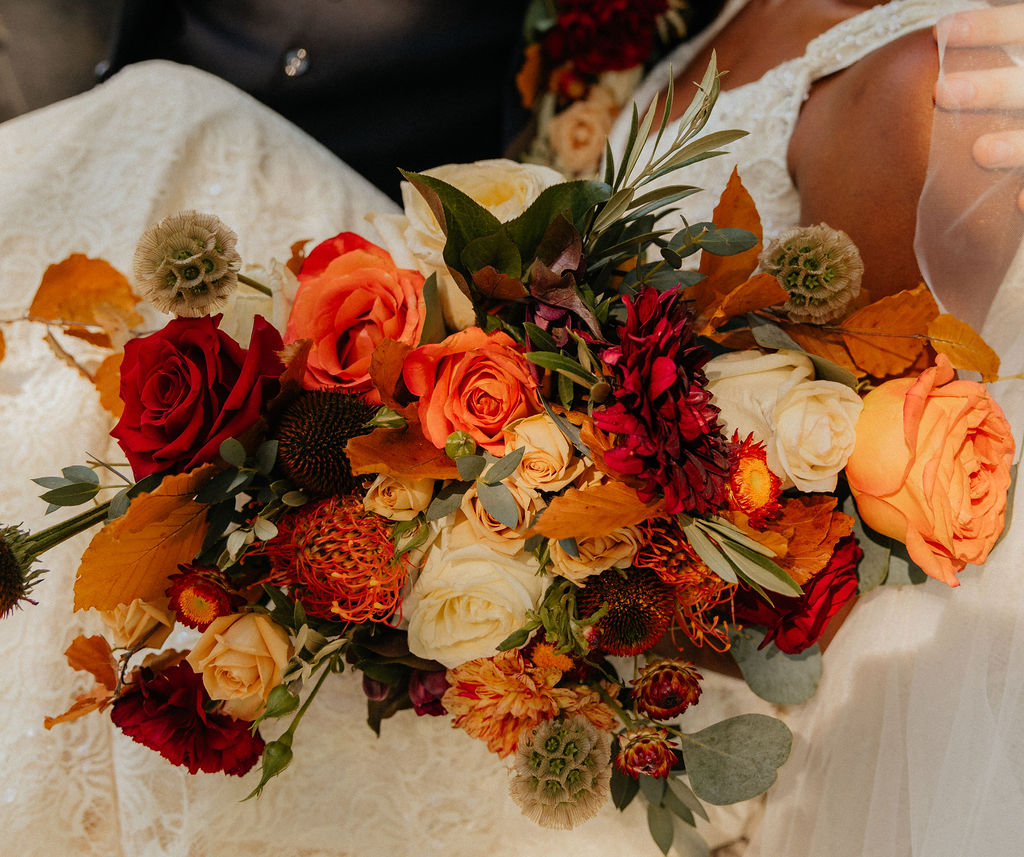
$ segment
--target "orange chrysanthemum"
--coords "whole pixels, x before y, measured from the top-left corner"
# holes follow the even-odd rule
[[[766,461],[766,450],[763,442],[755,442],[751,434],[741,443],[737,432],[732,439],[736,462],[728,482],[728,500],[730,509],[740,512],[748,517],[750,526],[762,531],[769,521],[777,517],[780,511],[781,480],[769,468]]]

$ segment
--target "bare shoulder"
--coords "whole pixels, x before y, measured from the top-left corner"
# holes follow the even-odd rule
[[[1014,204],[1021,185],[975,165],[970,148],[978,135],[1024,119],[990,114],[936,114],[931,96],[938,71],[938,56],[930,31],[918,31],[880,48],[849,68],[816,84],[799,118],[789,149],[789,167],[801,198],[801,216],[804,223],[826,222],[849,233],[861,250],[865,263],[865,286],[877,297],[914,286],[922,280],[913,249],[920,199],[930,157],[943,160],[929,191],[930,208],[924,214],[938,224],[961,223],[961,247],[942,263],[964,284],[963,305],[950,307],[979,322],[990,301],[1019,243],[1024,221]],[[984,260],[987,279],[978,276],[979,260]],[[954,51],[946,61],[958,61]]]

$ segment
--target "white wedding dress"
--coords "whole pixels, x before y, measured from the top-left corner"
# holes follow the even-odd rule
[[[766,813],[746,857],[974,857],[1023,853],[1024,828],[1024,580],[1019,567],[1024,551],[1024,491],[1016,492],[1017,523],[981,569],[968,567],[955,591],[934,580],[917,587],[883,587],[862,598],[825,654],[825,674],[814,700],[783,715],[795,734],[792,754],[768,796]],[[706,218],[735,165],[759,208],[767,238],[798,222],[800,202],[786,168],[786,149],[801,106],[813,81],[846,67],[878,47],[910,31],[926,27],[958,5],[916,0],[898,0],[854,16],[811,42],[802,57],[783,63],[755,82],[721,94],[706,131],[742,127],[751,135],[729,146],[729,154],[702,162],[686,170],[683,180],[706,189],[685,212],[690,221]],[[982,333],[1002,357],[1004,375],[1024,371],[1024,253],[1019,253],[987,317]],[[681,47],[645,80],[635,99],[642,110],[669,78],[668,62],[682,69],[747,1],[732,0],[706,35]],[[992,388],[1013,423],[1019,447],[1024,426],[1024,382],[1011,379]],[[941,241],[930,240],[925,270],[941,267]],[[628,128],[621,118],[613,135],[613,150],[621,151]],[[941,153],[933,152],[933,171],[942,167]]]

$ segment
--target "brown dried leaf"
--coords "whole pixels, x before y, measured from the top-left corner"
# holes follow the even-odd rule
[[[727,293],[717,298],[700,316],[706,320],[703,327],[698,331],[699,335],[708,335],[731,319],[736,316],[782,303],[787,300],[788,295],[773,275],[760,273],[742,282]]]
[[[851,534],[853,519],[841,512],[835,511],[837,499],[831,495],[812,494],[789,498],[784,502],[782,513],[777,520],[769,524],[769,531],[782,535],[787,543],[785,553],[775,559],[801,586],[827,565],[839,540]]]
[[[528,293],[521,279],[512,277],[502,273],[492,266],[488,265],[472,273],[473,280],[479,291],[488,299],[509,301],[524,299]]]
[[[406,387],[402,376],[402,372],[406,356],[413,350],[411,345],[390,339],[385,339],[380,342],[371,355],[369,374],[380,396],[383,404],[399,413],[408,420],[414,420],[416,411],[415,400]]]
[[[1,363],[6,353],[6,343],[3,334],[2,330],[0,330],[0,361]]]
[[[933,349],[948,356],[954,368],[977,372],[981,374],[982,380],[988,383],[995,381],[998,377],[1000,362],[999,356],[970,325],[949,314],[941,314],[928,324],[927,332]]]
[[[541,515],[537,523],[526,535],[540,534],[551,539],[578,538],[600,538],[620,528],[637,524],[661,513],[664,505],[662,499],[644,503],[638,498],[635,490],[624,483],[613,480],[602,484],[584,489],[569,488],[563,495],[555,497]]]
[[[446,454],[444,450],[439,450],[423,437],[417,424],[411,424],[401,429],[378,428],[366,435],[357,436],[349,440],[346,451],[353,473],[357,475],[373,473],[390,475],[412,479],[424,478],[445,479],[460,479],[455,463]]]
[[[760,218],[753,200],[743,185],[735,168],[711,217],[717,227],[731,227],[745,229],[755,234],[758,239],[757,244],[749,250],[730,256],[720,256],[702,252],[699,270],[708,276],[696,286],[702,292],[720,297],[748,279],[756,269],[762,246],[763,231]]]
[[[101,710],[114,700],[112,691],[100,685],[96,685],[86,693],[77,696],[76,700],[66,712],[55,717],[44,717],[44,728],[48,730],[58,723],[73,721],[92,711]]]
[[[117,664],[108,641],[98,634],[88,637],[79,634],[65,651],[68,663],[75,671],[84,671],[90,673],[100,685],[111,691],[116,687],[117,677]]]
[[[117,338],[121,330],[135,327],[143,323],[143,317],[133,310],[139,299],[134,295],[127,279],[104,260],[90,258],[82,254],[73,254],[63,261],[47,268],[29,310],[29,316],[55,322],[83,325],[96,325],[103,328],[103,334],[90,333],[86,338],[105,346],[111,346],[111,337]],[[73,335],[83,336],[82,328],[75,328]]]
[[[297,276],[301,270],[304,261],[306,257],[305,247],[312,239],[303,239],[293,243],[290,247],[290,257],[286,265],[287,269],[293,274]]]
[[[854,363],[867,374],[877,378],[898,375],[906,371],[920,356],[926,345],[925,338],[930,322],[938,316],[938,307],[926,286],[922,284],[912,290],[907,290],[883,298],[852,314],[840,324],[843,341]]]
[[[164,596],[168,577],[177,571],[178,564],[192,561],[200,550],[207,528],[206,505],[194,501],[192,497],[217,471],[217,464],[205,464],[187,473],[166,476],[153,492],[139,495],[132,501],[126,514],[103,528],[95,536],[83,555],[74,588],[76,610],[94,607],[103,611],[135,599],[156,600]]]
[[[123,353],[119,352],[110,355],[103,360],[94,374],[92,380],[99,393],[99,399],[101,406],[115,417],[120,418],[124,405],[119,393],[120,383],[120,368],[123,358]]]
[[[515,81],[522,105],[528,110],[533,108],[537,94],[541,91],[543,62],[541,44],[537,42],[526,45],[524,49],[524,63],[515,77]]]

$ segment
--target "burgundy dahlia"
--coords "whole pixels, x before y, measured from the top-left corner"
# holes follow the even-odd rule
[[[625,298],[628,319],[619,329],[619,345],[604,350],[602,360],[612,367],[614,405],[593,414],[596,426],[617,435],[616,446],[604,456],[608,465],[623,475],[640,479],[644,485],[637,493],[644,502],[663,495],[668,513],[708,514],[726,504],[726,487],[730,472],[730,448],[718,423],[718,408],[712,405],[703,368],[711,354],[696,342],[691,318],[677,290],[663,293],[647,286],[632,300]]]
[[[265,743],[259,735],[250,733],[251,723],[224,714],[208,712],[204,706],[212,702],[204,689],[202,678],[184,661],[159,673],[143,667],[134,686],[113,703],[111,720],[129,737],[162,755],[173,764],[186,767],[192,775],[201,770],[208,773],[219,772],[240,776],[248,772],[260,758]]]
[[[614,760],[615,767],[628,776],[638,778],[641,774],[657,778],[667,778],[675,761],[672,741],[665,730],[655,726],[647,726],[623,732],[619,737],[619,750]]]
[[[702,677],[690,662],[676,658],[668,658],[647,665],[641,669],[638,678],[634,680],[634,704],[637,711],[657,720],[664,720],[677,716],[698,702],[701,692],[700,682]]]
[[[545,50],[554,63],[571,62],[582,73],[597,74],[603,71],[627,69],[646,62],[653,52],[657,18],[667,10],[668,0],[559,0],[557,23],[546,37]]]

